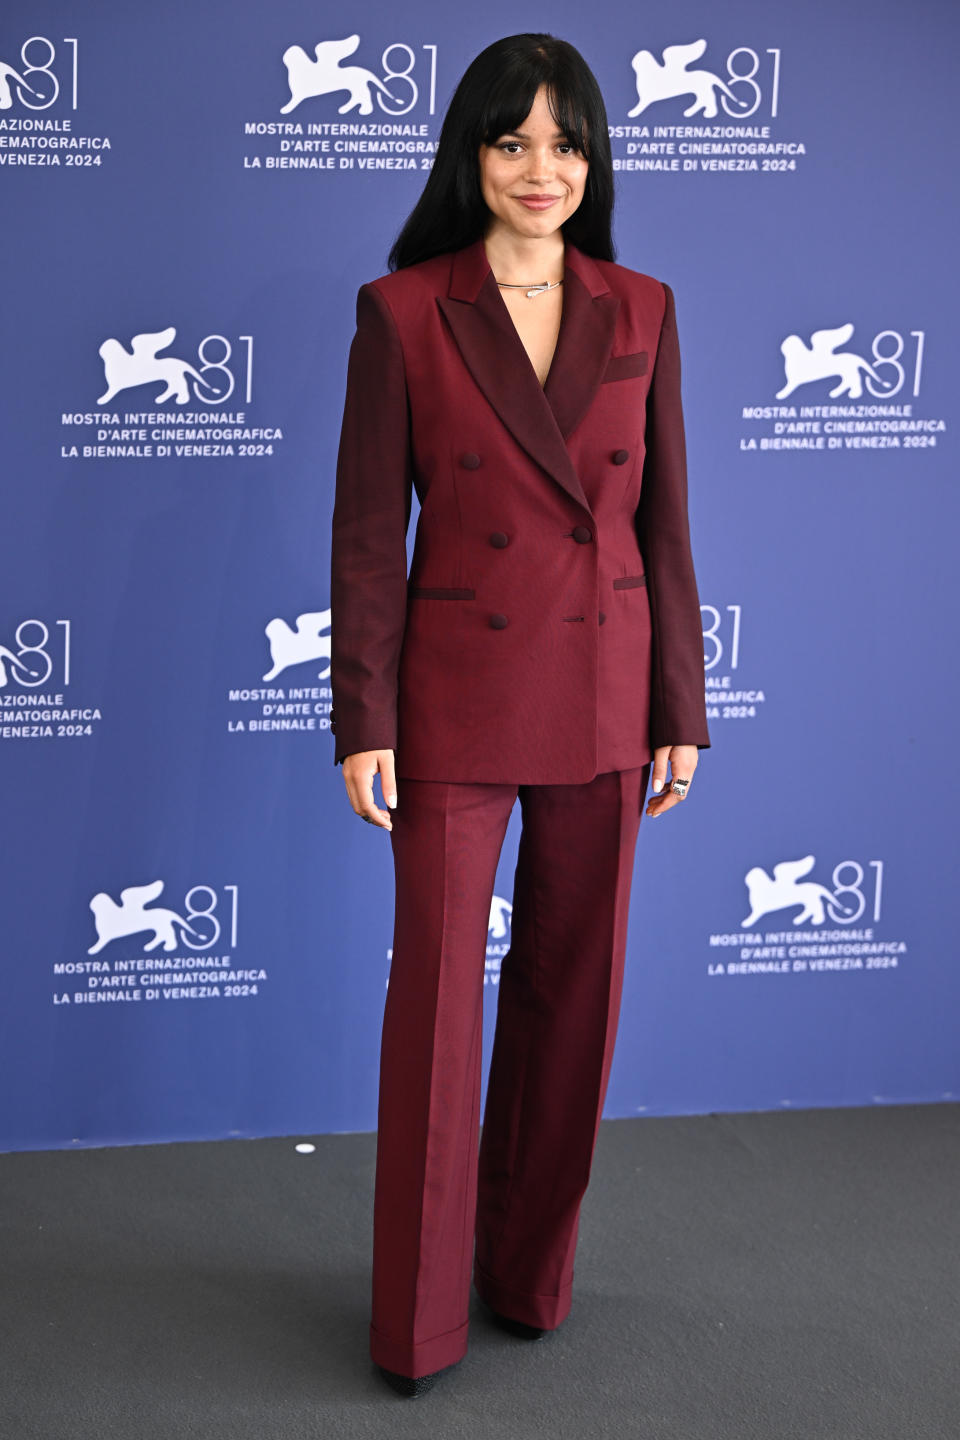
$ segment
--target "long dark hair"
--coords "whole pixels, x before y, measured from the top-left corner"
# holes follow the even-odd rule
[[[571,44],[546,33],[522,33],[494,41],[471,62],[453,93],[442,125],[433,166],[419,200],[397,236],[387,259],[390,271],[403,268],[445,252],[465,247],[485,233],[491,214],[481,191],[478,152],[481,144],[491,145],[504,133],[521,127],[541,85],[546,85],[550,109],[557,126],[589,161],[583,201],[562,227],[565,238],[593,257],[615,260],[611,229],[614,187],[606,108],[596,79],[581,55]]]

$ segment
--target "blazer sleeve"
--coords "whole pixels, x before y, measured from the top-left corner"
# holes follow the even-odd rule
[[[348,356],[346,391],[337,463],[331,542],[331,730],[335,737],[334,765],[356,752],[397,747],[397,673],[406,617],[407,568],[406,537],[410,517],[413,470],[408,397],[401,342],[390,307],[374,283],[359,288],[356,303],[356,329]]]
[[[711,747],[706,716],[702,622],[689,533],[685,435],[681,396],[681,368],[673,292],[664,282],[665,308],[654,369],[648,394],[645,427],[645,459],[635,525],[646,574],[652,625],[650,743],[652,747],[695,743],[699,749]]]

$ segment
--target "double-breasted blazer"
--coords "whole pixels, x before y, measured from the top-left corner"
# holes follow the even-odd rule
[[[689,533],[680,361],[672,290],[650,276],[588,255],[566,241],[561,324],[547,383],[541,387],[479,240],[376,279],[359,288],[338,456],[331,542],[331,717],[335,764],[354,751],[392,748],[398,776],[451,781],[538,784],[586,782],[602,771],[640,766],[663,744],[710,745],[705,710],[702,625]],[[420,506],[408,575],[406,540],[414,490]]]

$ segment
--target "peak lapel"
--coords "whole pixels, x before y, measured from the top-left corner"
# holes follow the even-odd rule
[[[590,407],[611,351],[619,303],[588,256],[567,241],[565,257],[563,308],[556,349],[545,387],[541,386],[492,273],[481,238],[452,255],[448,295],[436,297],[464,360],[480,389],[525,451],[589,513],[590,507],[565,441]]]

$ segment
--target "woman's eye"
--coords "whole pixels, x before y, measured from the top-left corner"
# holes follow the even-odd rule
[[[521,142],[514,141],[512,142],[502,142],[496,147],[504,151],[512,150],[520,147]],[[566,154],[575,152],[576,148],[573,142],[559,142],[558,147]]]

